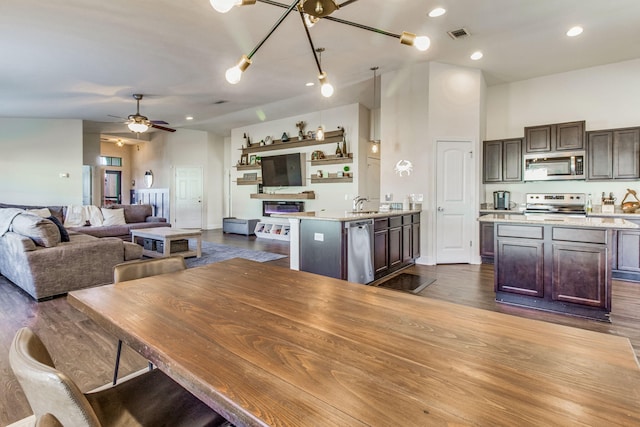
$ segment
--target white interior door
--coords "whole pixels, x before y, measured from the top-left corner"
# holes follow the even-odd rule
[[[175,207],[174,226],[178,228],[193,229],[202,229],[203,219],[203,171],[201,167],[177,167],[175,170]]]
[[[475,212],[473,204],[473,189],[474,165],[471,141],[437,141],[437,169],[436,198],[437,202],[436,223],[436,263],[471,263],[474,218]]]

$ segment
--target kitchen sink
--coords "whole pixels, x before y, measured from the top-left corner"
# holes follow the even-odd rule
[[[376,214],[380,212],[378,211],[353,211],[350,213],[355,214]]]

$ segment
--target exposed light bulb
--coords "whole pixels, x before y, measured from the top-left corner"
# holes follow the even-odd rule
[[[251,64],[251,60],[245,55],[243,55],[238,63],[234,66],[226,70],[225,76],[226,80],[231,84],[236,84],[240,82],[243,73]]]
[[[222,13],[226,13],[230,11],[234,6],[240,3],[242,3],[235,0],[210,0],[210,3],[213,8],[218,12]]]
[[[420,51],[426,51],[430,46],[430,41],[429,37],[425,36],[418,36],[417,38],[416,36],[414,43],[414,47]]]
[[[328,81],[326,72],[323,71],[318,77],[319,80],[321,85],[321,94],[325,97],[330,97],[332,96],[334,92],[334,88]]]
[[[316,140],[319,141],[324,141],[325,138],[324,133],[322,126],[319,126],[316,132]]]
[[[313,27],[319,20],[320,18],[313,16],[310,15],[306,13],[303,14],[304,18],[305,25],[309,28]]]
[[[438,17],[443,15],[446,13],[446,9],[439,7],[437,7],[430,11],[428,15],[430,17]]]
[[[241,71],[239,66],[237,65],[226,70],[225,77],[228,83],[232,84],[236,84],[240,82],[242,75],[242,71]]]

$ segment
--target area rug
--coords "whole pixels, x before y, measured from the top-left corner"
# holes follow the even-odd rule
[[[378,285],[380,287],[382,287],[416,294],[420,292],[428,286],[435,282],[435,278],[428,277],[405,273],[401,273]]]
[[[226,245],[202,241],[202,254],[201,258],[192,257],[185,259],[186,263],[189,268],[222,261],[233,258],[241,258],[261,262],[265,262],[284,258],[287,256],[268,252],[252,250]]]

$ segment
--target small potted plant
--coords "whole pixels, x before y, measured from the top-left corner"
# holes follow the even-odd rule
[[[348,166],[344,166],[343,169],[345,178],[346,177],[350,177],[351,175],[349,171],[350,171],[350,167]]]

